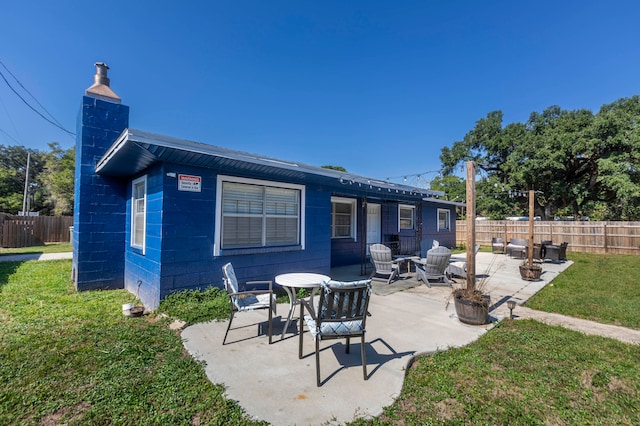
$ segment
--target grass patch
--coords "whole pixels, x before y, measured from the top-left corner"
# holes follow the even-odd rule
[[[640,424],[640,414],[636,401],[640,400],[640,352],[636,346],[624,344],[610,339],[584,335],[577,332],[528,320],[511,321],[506,320],[470,346],[455,348],[429,356],[419,357],[408,371],[401,395],[380,417],[372,420],[358,420],[353,424],[399,424],[403,425],[444,424],[508,424],[513,425],[554,424]]]
[[[603,323],[623,326],[640,330],[640,270],[638,266],[638,256],[630,255],[604,255],[572,252],[567,256],[575,263],[556,278],[527,302],[526,306],[533,309],[553,312]]]
[[[201,365],[192,359],[184,349],[179,335],[168,328],[165,320],[152,316],[131,318],[122,316],[121,305],[130,301],[131,295],[125,291],[93,291],[76,293],[69,281],[71,262],[66,260],[42,262],[0,262],[0,405],[0,424],[134,424],[139,425],[252,424],[239,406],[223,397],[223,387],[209,382]]]
[[[92,291],[76,293],[69,280],[71,261],[0,262],[0,424],[44,424],[95,425],[118,424],[155,425],[253,424],[237,404],[224,398],[222,386],[211,384],[205,375],[203,365],[193,360],[184,349],[179,335],[168,329],[167,320],[155,315],[138,318],[123,317],[120,306],[132,299],[127,291]],[[640,424],[640,411],[637,406],[640,395],[640,353],[638,347],[529,320],[505,320],[471,345],[420,357],[408,370],[403,389],[398,399],[377,418],[356,420],[353,424],[630,424]],[[224,291],[212,288],[202,292],[179,292],[164,300],[158,310],[192,323],[228,317],[229,301]],[[620,273],[615,259],[571,253],[575,264],[554,281],[553,292],[568,271],[577,274],[570,281],[582,283],[588,275],[606,277],[637,273],[631,267]],[[614,304],[609,315],[617,321],[639,305],[632,306]],[[587,291],[580,287],[572,287],[574,292]]]
[[[187,290],[173,293],[161,301],[158,312],[162,312],[172,317],[178,318],[186,322],[187,325],[214,320],[228,319],[230,314],[230,302],[226,291],[215,287],[209,287],[203,291],[195,290]]]
[[[49,243],[44,245],[38,246],[27,247],[17,248],[0,248],[0,256],[4,255],[23,254],[57,253],[70,252],[72,251],[72,247],[71,243]]]

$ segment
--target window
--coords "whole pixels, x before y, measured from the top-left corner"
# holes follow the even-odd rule
[[[414,206],[404,205],[399,205],[399,230],[407,229],[411,230],[414,229]]]
[[[146,220],[146,209],[147,187],[147,176],[140,177],[132,182],[132,191],[131,206],[132,210],[131,217],[131,246],[137,248],[141,249],[144,255],[145,250]]]
[[[220,177],[218,183],[217,215],[220,219],[220,224],[216,223],[216,246],[222,249],[229,249],[273,247],[301,245],[302,221],[303,187],[298,185],[290,185],[264,181],[227,177]]]
[[[331,228],[331,238],[351,238],[355,239],[356,219],[356,200],[347,198],[332,197]]]
[[[450,210],[444,209],[438,209],[438,231],[449,231],[450,229]]]

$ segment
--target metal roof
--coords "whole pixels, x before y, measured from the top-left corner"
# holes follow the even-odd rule
[[[125,129],[96,165],[96,174],[117,177],[129,177],[137,174],[159,162],[165,162],[207,168],[222,168],[229,167],[254,172],[277,175],[281,177],[307,180],[310,176],[332,181],[336,183],[364,186],[374,189],[397,193],[401,192],[422,197],[426,201],[432,201],[450,204],[451,203],[431,197],[445,196],[443,192],[394,183],[296,162],[283,160],[202,143],[131,129]]]

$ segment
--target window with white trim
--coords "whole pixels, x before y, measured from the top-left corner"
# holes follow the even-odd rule
[[[219,242],[221,248],[225,249],[288,246],[301,244],[301,220],[303,187],[298,185],[288,185],[265,181],[226,177],[230,180],[221,180],[219,208],[220,226],[219,231],[220,235]]]
[[[137,179],[132,182],[131,211],[131,239],[130,246],[141,249],[144,255],[145,250],[146,232],[146,215],[147,193],[147,178],[146,175]]]
[[[414,230],[414,216],[415,206],[405,205],[399,205],[399,230]]]
[[[331,197],[331,238],[351,238],[356,239],[356,200],[354,199],[335,197]]]
[[[451,230],[450,223],[450,210],[446,209],[438,209],[438,231],[449,231]]]

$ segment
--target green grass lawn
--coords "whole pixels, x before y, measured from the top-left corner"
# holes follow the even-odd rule
[[[177,333],[168,329],[168,320],[152,315],[139,318],[123,318],[121,304],[132,301],[132,295],[124,291],[95,291],[76,293],[69,281],[71,261],[0,262],[0,424],[71,424],[201,425],[252,424],[239,406],[223,398],[223,386],[209,383],[202,366],[187,354]],[[640,424],[637,402],[640,398],[640,351],[638,347],[528,320],[505,320],[474,343],[428,356],[420,356],[408,370],[402,393],[378,418],[357,421],[353,424]],[[159,310],[187,320],[191,323],[226,316],[227,298],[223,292],[211,289],[203,293],[181,292],[164,301]],[[600,258],[584,258],[569,269],[593,268],[590,263]],[[618,303],[608,315],[615,318],[627,317]],[[609,258],[595,268],[604,269]]]
[[[582,253],[569,253],[567,257],[575,263],[526,303],[529,308],[558,313],[608,324],[614,324],[640,330],[640,257],[632,255],[602,255]]]
[[[18,248],[0,248],[0,256],[4,255],[21,254],[46,253],[51,253],[72,252],[72,245],[69,243],[49,243],[41,246],[37,246]]]
[[[122,304],[132,301],[132,295],[125,291],[95,291],[76,293],[69,280],[71,261],[0,262],[0,424],[89,424],[174,425],[207,424],[220,425],[250,423],[236,404],[223,398],[223,387],[209,382],[201,365],[192,359],[184,350],[179,335],[168,328],[165,320],[156,317],[128,318],[122,315]]]

